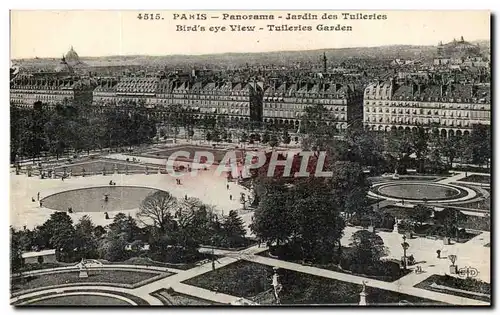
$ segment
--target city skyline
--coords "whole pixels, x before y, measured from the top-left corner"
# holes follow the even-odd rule
[[[209,32],[175,32],[175,24],[192,25],[226,25],[233,24],[265,26],[270,20],[221,21],[217,23],[210,20],[198,21],[173,21],[173,14],[183,11],[159,11],[164,21],[145,21],[137,19],[137,11],[11,11],[11,59],[48,58],[58,58],[73,46],[81,57],[136,56],[203,55],[233,53],[258,53],[288,51],[297,51],[402,45],[435,46],[440,42],[447,43],[462,36],[466,41],[481,41],[490,39],[490,11],[373,11],[377,14],[386,14],[388,19],[381,21],[352,20],[346,22],[354,28],[352,32],[251,32],[247,34],[240,32],[229,32],[216,34]],[[282,21],[273,20],[275,24],[287,23],[291,25],[346,24],[343,20],[328,21],[320,20]],[[284,15],[289,11],[266,11],[265,14]],[[341,15],[341,11],[310,11],[320,15],[324,12]],[[236,14],[256,14],[262,12],[256,11],[238,12],[224,11]],[[388,29],[395,30],[385,36],[380,34]],[[377,34],[377,36],[366,36],[366,34]],[[36,24],[36,28],[29,25]]]

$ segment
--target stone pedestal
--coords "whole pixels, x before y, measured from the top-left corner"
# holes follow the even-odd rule
[[[450,265],[449,268],[450,274],[457,274],[458,270],[457,266],[455,265]]]
[[[365,291],[364,290],[359,294],[360,298],[359,305],[361,306],[365,306],[367,305],[366,300],[366,295],[367,295]]]
[[[88,278],[88,271],[86,270],[80,270],[79,274],[79,278]]]

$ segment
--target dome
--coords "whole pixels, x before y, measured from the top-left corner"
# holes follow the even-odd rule
[[[66,53],[65,58],[67,62],[76,63],[80,62],[79,61],[79,57],[75,50],[74,51],[73,46],[71,46],[70,50]]]

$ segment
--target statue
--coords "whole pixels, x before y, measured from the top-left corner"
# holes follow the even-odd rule
[[[276,301],[277,304],[281,304],[279,293],[280,293],[282,289],[282,285],[279,281],[279,276],[277,272],[279,268],[278,267],[274,267],[274,273],[272,277],[272,285],[274,289],[274,294]]]
[[[399,233],[398,228],[399,221],[396,217],[395,222],[395,223],[393,227],[393,232],[395,233]]]
[[[104,196],[104,201],[107,202],[109,201],[109,196],[110,195],[106,194]]]
[[[79,268],[79,278],[88,278],[88,271],[85,263],[83,257],[82,260],[79,264],[78,266]]]
[[[367,297],[366,290],[366,285],[367,281],[363,281],[362,284],[362,290],[359,295],[360,295],[360,299],[359,304],[361,306],[365,306],[367,305],[366,300],[366,295]]]

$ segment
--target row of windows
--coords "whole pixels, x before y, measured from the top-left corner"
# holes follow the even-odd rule
[[[471,123],[468,121],[453,120],[447,119],[420,119],[412,118],[414,119],[409,118],[397,117],[399,118],[391,117],[393,118],[385,117],[371,117],[365,118],[365,122],[384,123],[389,123],[396,124],[394,123],[405,124],[425,124],[436,123],[445,126],[459,126],[468,127]]]
[[[15,89],[17,90],[11,90],[11,95],[17,95],[36,94],[45,94],[48,92],[45,90],[21,90]],[[53,95],[70,95],[74,93],[74,91],[72,90],[53,90],[55,91],[50,91],[50,94]]]
[[[484,98],[472,98],[460,99],[437,97],[419,97],[419,98],[407,96],[407,97],[400,96],[400,97],[392,97],[387,96],[381,97],[371,97],[365,94],[365,100],[374,100],[373,102],[381,101],[385,101],[386,105],[388,102],[386,101],[398,101],[399,104],[410,103],[414,101],[427,102],[443,102],[456,103],[460,103],[464,102],[465,103],[469,102],[474,103],[486,103],[486,95],[484,95]]]
[[[369,102],[371,101],[365,101],[364,104],[367,105],[389,106],[393,106],[402,107],[400,106],[409,107],[415,107],[432,108],[455,109],[484,109],[489,107],[489,104],[482,105],[472,104],[448,103],[429,103],[423,102],[425,103],[417,102],[389,102],[375,101]]]

